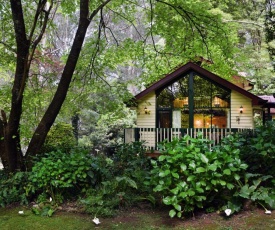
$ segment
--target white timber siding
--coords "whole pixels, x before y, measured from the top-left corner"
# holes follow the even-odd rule
[[[151,92],[140,100],[138,103],[137,114],[137,127],[148,128],[156,128],[156,96],[154,92]],[[150,132],[146,131],[142,132],[141,130],[140,135],[140,141],[145,141],[145,145],[150,146],[154,146],[156,142],[155,137],[156,139],[155,133],[154,131]],[[150,114],[145,114],[144,108],[146,107],[150,112],[148,113]]]
[[[252,129],[254,128],[253,115],[253,110],[252,103],[251,99],[250,99],[235,91],[232,91],[231,94],[231,128],[239,128]],[[243,108],[243,113],[240,113],[240,106],[244,107]],[[238,124],[237,118],[238,116],[240,120]]]

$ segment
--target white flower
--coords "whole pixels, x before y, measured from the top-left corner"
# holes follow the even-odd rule
[[[50,196],[49,201],[52,202],[52,198]]]
[[[21,215],[25,214],[24,213],[24,211],[19,211],[18,213]]]
[[[95,217],[93,220],[93,221],[96,225],[100,224],[100,223],[99,219]]]
[[[266,210],[265,213],[266,214],[271,214],[271,211],[270,210]]]
[[[226,215],[229,216],[230,216],[230,215],[232,211],[231,209],[226,209],[225,212]]]

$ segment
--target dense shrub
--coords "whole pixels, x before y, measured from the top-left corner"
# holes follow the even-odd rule
[[[252,132],[246,132],[237,134],[236,140],[240,147],[241,158],[249,165],[248,170],[251,173],[255,173],[265,175],[275,175],[275,122],[270,120],[266,125],[258,127]],[[275,185],[275,181],[274,179],[273,185]]]
[[[0,206],[4,207],[5,206],[14,203],[27,204],[28,202],[26,194],[25,189],[28,183],[28,173],[26,172],[18,172],[13,174],[9,173],[9,174],[2,170],[0,170]]]
[[[28,188],[28,192],[33,193],[45,193],[55,201],[58,202],[62,202],[63,198],[68,196],[72,197],[72,196],[80,193],[84,189],[97,183],[97,178],[100,177],[96,175],[96,169],[91,166],[94,164],[94,160],[91,155],[84,151],[73,151],[69,154],[59,151],[46,153],[45,156],[38,161],[34,163],[29,179],[30,180],[30,184]]]
[[[162,155],[156,160],[152,160],[153,168],[151,172],[151,183],[154,187],[154,191],[163,197],[163,203],[173,207],[168,214],[172,217],[176,216],[181,217],[183,212],[190,212],[197,208],[202,208],[208,203],[213,202],[217,195],[221,195],[222,191],[234,189],[236,183],[240,178],[247,166],[248,165],[242,163],[239,157],[239,148],[232,148],[228,145],[224,145],[218,148],[211,149],[209,140],[205,140],[200,136],[196,139],[186,136],[181,139],[176,139],[169,143],[164,143],[161,147]]]
[[[116,152],[111,158],[106,158],[108,161],[110,166],[109,177],[103,177],[100,185],[96,189],[92,189],[87,193],[87,197],[81,200],[82,204],[84,204],[87,212],[103,216],[109,216],[113,215],[118,207],[123,207],[131,205],[142,199],[150,199],[151,190],[151,186],[144,183],[146,177],[148,177],[150,168],[150,161],[145,152],[145,148],[142,143],[138,142],[130,144],[123,144],[117,147]]]
[[[41,151],[42,153],[46,153],[56,151],[68,152],[76,146],[77,142],[73,132],[73,128],[70,124],[62,123],[58,123],[51,128],[47,136],[44,144]]]
[[[146,149],[143,143],[141,142],[132,142],[134,143],[127,144],[123,144],[117,147],[116,152],[113,157],[114,163],[114,171],[116,176],[126,176],[130,178],[136,182],[139,190],[141,192],[148,189],[148,188],[144,183],[144,179],[149,176],[149,172],[151,168],[151,165],[150,160],[146,155]]]

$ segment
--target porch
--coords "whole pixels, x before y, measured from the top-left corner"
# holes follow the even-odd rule
[[[202,133],[202,137],[212,141],[211,146],[214,146],[220,143],[223,138],[230,134],[238,132],[242,132],[248,129],[228,128],[129,128],[124,130],[124,142],[127,143],[135,142],[136,141],[143,142],[146,147],[151,150],[158,150],[158,143],[159,143],[165,140],[171,141],[175,138],[180,138],[188,134],[191,138],[197,138],[198,133]]]

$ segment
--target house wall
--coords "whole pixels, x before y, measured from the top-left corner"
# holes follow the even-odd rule
[[[156,120],[156,96],[154,92],[151,93],[147,95],[138,102],[137,115],[137,127],[150,128],[155,128]],[[145,106],[150,112],[149,114],[145,114],[144,110]]]
[[[156,126],[156,96],[154,92],[151,93],[147,95],[138,102],[137,115],[137,127],[144,128],[155,128]],[[155,146],[156,140],[155,132],[153,131],[151,132],[147,130],[149,129],[145,129],[140,131],[140,141],[145,141],[145,146],[152,147],[150,146]],[[144,108],[146,107],[150,112],[149,114],[145,114]]]
[[[252,101],[248,98],[235,91],[232,91],[231,94],[231,128],[254,128],[253,113]],[[240,106],[244,107],[243,108],[243,113],[240,113]],[[238,124],[238,122],[236,119],[238,116],[240,120]]]
[[[250,99],[235,91],[231,91],[231,114],[230,118],[231,128],[254,128],[253,113],[253,108],[251,99]],[[137,113],[137,127],[148,128],[155,128],[156,122],[156,96],[154,92],[152,92],[140,100],[138,104]],[[145,141],[155,141],[155,135],[152,134],[152,136],[147,136]],[[144,110],[145,106],[150,112],[149,114],[145,114]],[[243,108],[243,113],[240,113],[240,106],[244,107]],[[236,117],[240,117],[240,122],[236,121]]]

